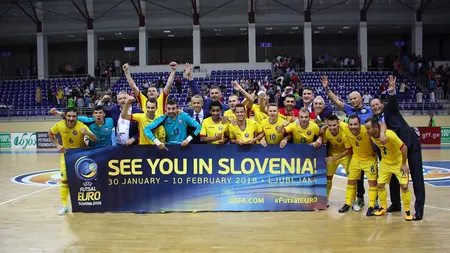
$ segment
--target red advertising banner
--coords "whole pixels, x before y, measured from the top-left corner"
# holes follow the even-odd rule
[[[420,140],[421,144],[441,144],[441,128],[439,127],[419,127],[418,129],[420,133]]]

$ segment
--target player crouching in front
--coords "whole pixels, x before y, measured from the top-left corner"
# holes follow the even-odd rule
[[[68,108],[65,114],[65,119],[58,122],[52,127],[48,134],[50,139],[54,143],[58,150],[61,154],[60,162],[61,180],[60,195],[62,203],[62,208],[58,211],[58,215],[63,215],[68,212],[67,204],[68,200],[69,190],[64,155],[67,149],[77,148],[81,148],[85,147],[84,136],[90,137],[88,138],[93,141],[97,141],[97,136],[91,133],[86,125],[79,121],[77,121],[77,111],[73,108]],[[56,133],[60,133],[62,138],[62,145],[58,143],[55,137]]]
[[[407,159],[407,148],[397,135],[391,130],[387,130],[385,135],[387,140],[387,144],[382,144],[380,140],[380,128],[377,117],[371,117],[366,120],[365,125],[367,131],[375,145],[378,146],[381,152],[382,160],[381,159],[378,175],[378,193],[382,208],[375,213],[376,216],[380,216],[387,213],[387,195],[385,187],[385,184],[390,182],[391,176],[394,174],[397,178],[400,184],[402,192],[402,198],[405,212],[404,216],[407,221],[413,220],[410,210],[410,192],[408,188],[409,178],[409,169],[406,163]]]

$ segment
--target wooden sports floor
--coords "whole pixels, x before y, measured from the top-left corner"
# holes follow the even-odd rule
[[[36,186],[13,183],[11,179],[19,175],[39,171],[59,168],[59,154],[49,152],[37,155],[35,151],[16,153],[0,149],[0,252],[130,252],[256,252],[307,252],[311,253],[360,252],[430,253],[435,252],[450,252],[450,188],[445,186],[446,180],[440,180],[438,186],[426,183],[426,203],[424,220],[416,222],[405,222],[400,212],[381,217],[365,217],[365,211],[339,214],[337,210],[343,205],[345,197],[346,177],[335,176],[331,198],[331,206],[327,211],[303,212],[207,213],[129,214],[69,214],[60,217],[56,214],[60,207],[59,191],[58,186]],[[441,147],[426,147],[423,151],[425,165],[433,166],[427,178],[450,178],[450,145]]]

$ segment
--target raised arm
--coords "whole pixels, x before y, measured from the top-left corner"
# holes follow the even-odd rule
[[[177,64],[176,62],[171,62],[169,65],[171,71],[168,79],[166,83],[166,85],[163,90],[163,92],[167,95],[169,95],[171,91],[172,85],[173,85],[176,72],[176,68]]]
[[[254,99],[253,99],[252,95],[247,92],[236,82],[232,82],[233,87],[242,94],[244,95],[244,96],[247,101],[246,107],[250,110],[251,110],[254,103]]]
[[[322,81],[322,85],[326,92],[329,98],[335,103],[339,110],[343,111],[344,109],[344,104],[341,100],[340,102],[339,98],[330,90],[327,76],[322,76],[321,83]]]
[[[129,96],[127,102],[121,112],[121,118],[128,120],[131,120],[131,116],[128,112],[131,105],[135,100],[133,97]]]
[[[396,94],[396,77],[393,77],[391,74],[388,78],[388,80],[389,86],[387,90],[388,94],[388,104],[389,104],[388,108],[392,114],[399,115],[401,114],[400,111]]]
[[[136,84],[132,78],[130,73],[129,72],[129,66],[126,62],[126,64],[124,64],[122,68],[123,68],[124,73],[128,83],[131,88],[136,96],[137,97],[139,97],[140,91]]]
[[[189,64],[186,64],[185,67],[185,75],[187,76],[188,80],[188,86],[191,90],[193,94],[193,95],[200,94],[200,95],[202,94],[200,90],[193,80],[193,77],[191,73],[191,68]]]

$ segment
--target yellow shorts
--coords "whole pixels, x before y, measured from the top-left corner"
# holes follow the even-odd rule
[[[348,180],[359,180],[361,177],[361,171],[365,171],[364,172],[366,176],[369,181],[376,181],[377,179],[377,158],[373,156],[373,159],[369,159],[363,160],[356,158],[353,156],[350,163],[349,170]]]
[[[332,176],[337,173],[336,172],[336,171],[339,165],[341,165],[344,167],[346,175],[347,173],[348,175],[350,160],[351,162],[351,156],[346,156],[332,163],[327,163],[327,176]]]
[[[61,177],[61,181],[65,181],[69,180],[67,178],[66,167],[64,154],[61,154],[60,159],[60,167]]]
[[[382,162],[381,160],[380,164],[379,175],[377,184],[389,184],[391,179],[391,176],[394,175],[396,176],[398,180],[400,185],[404,185],[409,183],[409,174],[404,173],[401,169],[401,162],[396,164],[387,164]]]

